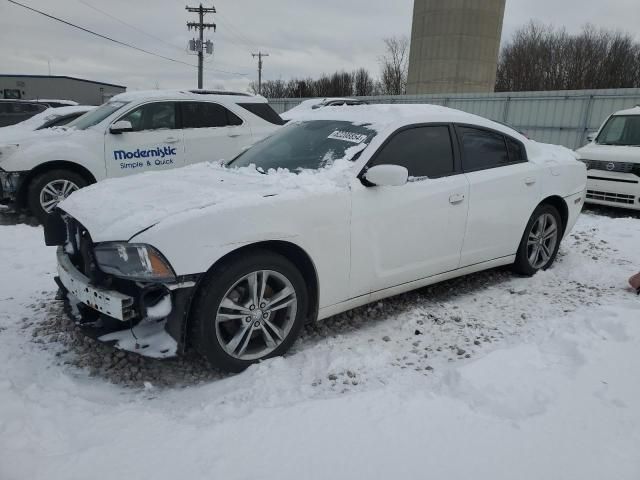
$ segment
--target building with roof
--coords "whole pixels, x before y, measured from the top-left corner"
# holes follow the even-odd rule
[[[55,99],[72,100],[82,105],[100,105],[115,95],[125,92],[127,88],[124,86],[67,76],[35,75],[22,75],[0,74],[0,98],[33,100],[42,99]]]

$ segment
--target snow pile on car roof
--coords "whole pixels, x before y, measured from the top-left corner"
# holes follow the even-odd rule
[[[525,137],[509,127],[479,116],[443,106],[428,104],[372,104],[374,105],[336,106],[331,106],[318,109],[309,109],[296,115],[295,121],[329,120],[346,121],[359,125],[370,125],[374,130],[381,131],[390,127],[397,127],[408,124],[433,123],[449,123],[453,122],[474,124],[501,131],[524,141]]]
[[[113,96],[110,101],[123,101],[127,102],[150,99],[178,99],[201,100],[205,100],[212,97],[218,98],[222,97],[227,98],[242,98],[247,102],[266,102],[265,98],[261,96],[249,95],[242,94],[234,95],[235,92],[205,93],[205,91],[198,92],[187,89],[167,89],[163,90],[145,90],[126,92]]]

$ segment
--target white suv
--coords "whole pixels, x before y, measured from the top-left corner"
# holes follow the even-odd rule
[[[619,111],[610,116],[604,123],[591,142],[577,151],[580,158],[588,167],[588,181],[586,202],[625,208],[640,210],[640,106],[631,109]]]
[[[133,92],[114,96],[111,100],[52,135],[34,135],[24,142],[0,145],[0,200],[4,203],[13,203],[27,208],[43,221],[60,201],[76,190],[106,178],[117,177],[148,171],[165,170],[203,161],[228,160],[234,157],[245,147],[272,133],[284,122],[271,108],[264,98],[241,93],[198,91],[161,91]]]

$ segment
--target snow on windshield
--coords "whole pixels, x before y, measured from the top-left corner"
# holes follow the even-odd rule
[[[286,169],[293,172],[297,172],[307,169],[318,169],[326,167],[341,159],[352,160],[367,146],[377,132],[366,125],[355,125],[351,122],[324,120],[319,121],[295,123],[285,127],[239,155],[229,165],[233,167],[246,167],[252,165],[264,172],[274,169]]]

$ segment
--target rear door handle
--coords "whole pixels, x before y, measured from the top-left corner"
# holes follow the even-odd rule
[[[174,143],[179,142],[179,138],[175,137],[169,137],[165,139],[166,144],[167,143]]]
[[[533,177],[527,177],[524,181],[526,185],[532,185],[536,183],[536,179]]]
[[[459,193],[457,194],[452,194],[449,198],[449,202],[452,204],[457,204],[463,202],[465,197],[464,194]]]
[[[239,137],[242,134],[236,133],[228,133],[228,137],[233,138]]]

